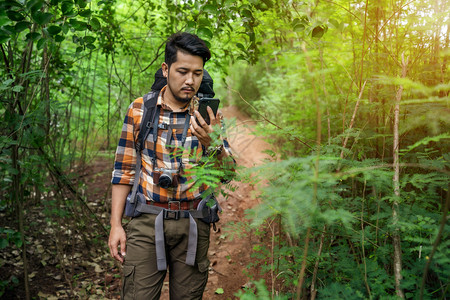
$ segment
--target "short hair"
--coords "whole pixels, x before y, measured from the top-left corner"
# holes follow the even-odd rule
[[[191,55],[200,56],[203,60],[203,66],[211,57],[211,53],[205,42],[196,35],[185,32],[179,32],[170,36],[167,41],[165,49],[165,63],[170,67],[172,63],[176,62],[177,58],[177,51],[181,51]]]

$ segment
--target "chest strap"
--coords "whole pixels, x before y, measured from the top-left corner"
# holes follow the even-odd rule
[[[195,261],[197,246],[198,235],[197,224],[194,218],[203,218],[209,215],[208,209],[198,210],[172,210],[152,205],[150,205],[137,201],[136,210],[142,213],[156,214],[157,216],[155,220],[155,243],[157,262],[157,268],[159,272],[167,269],[167,265],[164,234],[164,219],[172,219],[177,220],[181,218],[189,218],[189,228],[188,245],[185,263],[191,266],[195,266]]]

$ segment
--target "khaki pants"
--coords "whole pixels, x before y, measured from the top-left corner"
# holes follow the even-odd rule
[[[209,262],[207,255],[209,246],[210,225],[196,219],[198,231],[198,240],[196,257],[194,266],[185,265],[189,231],[189,218],[181,218],[177,220],[164,220],[165,249],[169,273],[169,291],[171,300],[201,299],[207,282]],[[123,282],[121,298],[125,300],[146,300],[159,299],[167,271],[157,271],[155,243],[155,221],[156,215],[150,214],[143,214],[140,216],[132,219],[128,225],[127,232],[126,258],[123,267]]]

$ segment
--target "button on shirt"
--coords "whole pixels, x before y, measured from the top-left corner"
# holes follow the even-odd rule
[[[196,137],[188,130],[184,147],[182,147],[182,141],[183,125],[179,128],[173,129],[158,129],[157,134],[156,149],[154,146],[153,131],[147,136],[141,156],[142,160],[142,169],[139,181],[138,192],[142,193],[148,202],[191,201],[199,197],[209,187],[203,184],[194,189],[195,178],[189,175],[189,170],[199,163],[203,153],[202,146]],[[127,111],[115,157],[115,163],[112,178],[112,184],[122,184],[133,185],[135,177],[136,157],[136,151],[135,146],[139,132],[141,121],[143,117],[143,98],[141,97],[132,102]],[[193,114],[195,98],[182,112],[173,112],[171,108],[164,103],[163,96],[167,87],[163,87],[158,97],[157,106],[160,106],[159,124],[185,124],[185,118],[189,118]],[[152,163],[155,148],[156,152],[156,167],[171,170],[179,170],[181,159],[183,168],[179,173],[180,177],[177,187],[164,189],[155,184],[153,178],[154,169]],[[223,140],[225,151],[231,153],[227,141]]]

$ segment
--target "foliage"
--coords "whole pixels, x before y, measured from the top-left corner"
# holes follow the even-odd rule
[[[264,39],[263,45],[270,51],[262,51],[254,65],[235,65],[228,70],[229,101],[245,109],[260,122],[260,134],[265,134],[274,146],[277,160],[248,171],[242,177],[249,178],[251,173],[259,175],[262,204],[248,214],[255,228],[276,226],[278,234],[266,237],[272,241],[256,245],[254,255],[260,271],[272,280],[272,291],[283,291],[290,297],[299,296],[298,282],[303,279],[307,298],[317,292],[317,297],[379,298],[394,294],[393,253],[392,236],[400,230],[403,268],[402,288],[407,298],[419,298],[423,288],[425,297],[439,297],[447,294],[449,274],[445,271],[449,253],[447,249],[448,225],[441,227],[448,204],[448,154],[449,150],[448,95],[448,33],[442,25],[448,11],[447,1],[405,3],[348,3],[344,1],[306,2],[291,5],[290,11],[306,24],[310,24],[309,30],[298,32],[294,30],[300,23],[287,13],[278,22],[262,17],[257,29],[275,28],[274,39]],[[393,159],[393,110],[395,101],[400,94],[400,102],[400,196],[395,194]],[[400,79],[402,55],[407,63],[407,77]],[[393,202],[399,205],[399,223],[393,221]],[[425,269],[431,253],[436,253],[426,276]],[[429,51],[422,51],[419,45],[433,44]],[[306,276],[301,275],[301,268],[306,258]],[[279,217],[281,227],[272,225]],[[314,22],[323,30],[319,35]],[[308,246],[306,257],[303,251]]]
[[[281,236],[276,237],[274,243],[279,246],[274,249],[267,249],[264,244],[255,248],[259,254],[254,257],[266,262],[272,250],[278,266],[263,264],[260,268],[263,273],[274,273],[286,291],[296,284],[302,260],[303,243],[301,239],[308,227],[312,227],[316,237],[310,246],[309,265],[313,266],[315,261],[319,259],[319,267],[317,275],[321,280],[319,294],[325,298],[334,295],[356,295],[360,298],[379,297],[392,293],[392,270],[387,267],[390,263],[389,254],[392,250],[392,245],[388,242],[393,229],[391,222],[392,209],[389,203],[392,199],[392,171],[380,161],[367,159],[362,161],[342,160],[330,153],[326,156],[320,156],[318,175],[314,175],[314,162],[318,158],[314,155],[270,163],[256,169],[257,174],[271,183],[266,187],[262,187],[262,204],[251,211],[250,216],[254,226],[264,225],[267,220],[280,216],[284,227],[278,229],[289,236],[296,238],[294,243],[290,244]],[[424,174],[416,174],[404,177],[401,184],[409,191],[402,192],[402,205],[400,227],[403,239],[404,286],[410,297],[416,297],[419,290],[421,277],[416,275],[423,269],[437,235],[437,225],[440,221],[442,215],[432,207],[438,205],[441,193],[447,189],[448,175],[438,170]],[[448,260],[448,242],[444,242],[448,237],[448,225],[438,248],[439,257],[435,257],[433,269],[434,282],[444,283],[449,275],[445,267]],[[318,258],[315,254],[321,245],[328,248]],[[442,158],[447,162],[438,169],[443,170],[448,168],[448,159]],[[430,292],[440,287],[430,283]],[[358,186],[362,194],[352,196]],[[321,233],[328,236],[324,243],[320,238]],[[425,162],[422,167],[426,168]]]

